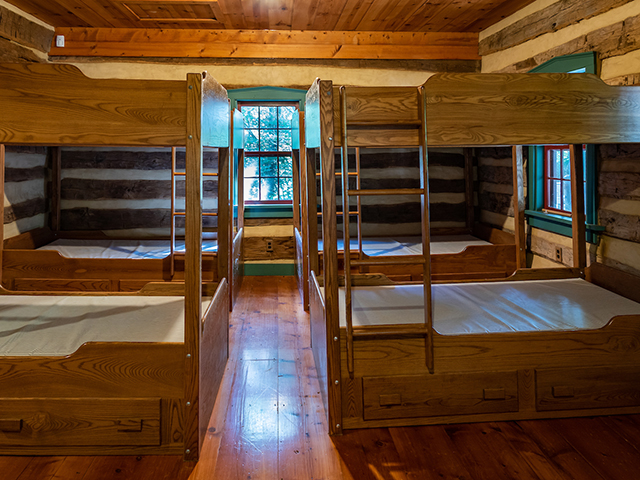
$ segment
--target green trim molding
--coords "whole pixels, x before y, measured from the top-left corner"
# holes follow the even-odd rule
[[[524,211],[528,222],[531,226],[562,235],[572,237],[571,219],[542,211],[544,204],[544,146],[529,146],[528,177],[528,209]],[[597,225],[597,186],[596,179],[597,173],[596,150],[595,145],[586,145],[585,160],[585,177],[586,183],[585,204],[586,240],[590,243],[598,243],[598,234],[606,229]],[[561,56],[552,59],[531,70],[530,73],[586,73],[597,74],[597,52],[585,52],[576,54]]]
[[[228,96],[231,102],[231,108],[237,108],[237,101],[267,102],[280,101],[287,102],[299,102],[299,110],[304,111],[305,100],[306,94],[306,90],[295,89],[279,87],[264,86],[262,87],[254,87],[228,90]]]
[[[245,204],[244,211],[244,218],[293,218],[293,206],[290,204]]]
[[[282,264],[278,263],[244,263],[244,276],[291,276],[295,275],[295,264],[293,263]]]

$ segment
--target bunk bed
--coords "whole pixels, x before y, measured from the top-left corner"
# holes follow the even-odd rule
[[[397,125],[417,127],[419,114],[414,89],[403,87],[386,87],[382,90],[370,89],[357,102],[351,102],[344,111],[339,104],[338,87],[333,87],[333,104],[329,106],[334,119],[332,136],[336,149],[341,146],[341,133],[347,121],[354,133],[347,150],[338,152],[335,158],[354,158],[335,173],[340,182],[337,186],[338,197],[345,186],[344,178],[360,191],[362,171],[367,166],[361,162],[361,154],[369,148],[376,149],[405,148],[418,149],[418,135],[408,135],[398,138]],[[513,274],[517,266],[514,234],[474,221],[473,158],[470,148],[464,148],[464,184],[465,210],[464,227],[431,229],[432,276],[435,281],[470,280],[480,278],[504,278]],[[297,241],[296,257],[298,264],[308,263],[308,268],[298,269],[298,280],[305,309],[308,305],[308,280],[311,269],[320,276],[323,264],[323,241],[314,222],[308,220],[317,216],[321,219],[323,212],[317,208],[317,180],[319,176],[316,147],[307,145],[306,154],[309,160],[303,164],[298,179],[299,187],[304,193],[307,220],[303,220]],[[344,211],[349,211],[349,218],[357,222],[357,235],[350,238],[350,250],[353,260],[390,256],[421,255],[422,244],[420,235],[400,236],[392,234],[374,237],[363,235],[362,200],[359,195],[355,204],[342,204],[337,214],[344,224]],[[407,264],[401,266],[386,264],[382,258],[377,264],[361,265],[354,269],[354,273],[378,273],[399,281],[419,281],[422,274],[421,266]],[[387,124],[375,126],[380,133],[374,137],[358,135],[368,127],[369,106],[381,93],[386,99],[385,105],[395,109],[386,119],[380,119]],[[340,271],[344,268],[344,242],[338,238],[338,258]],[[400,194],[413,195],[414,189],[405,187]]]
[[[61,147],[52,147],[52,175],[51,202],[51,226],[30,231],[4,241],[5,254],[3,284],[6,288],[19,291],[42,290],[69,291],[73,290],[120,291],[136,291],[153,282],[184,282],[184,240],[178,239],[177,221],[184,219],[184,208],[178,208],[177,181],[184,182],[184,166],[178,167],[177,156],[184,156],[184,149],[165,148],[166,154],[171,156],[171,196],[170,233],[168,238],[133,238],[108,236],[103,231],[66,231],[60,228],[61,209],[60,166]],[[214,282],[220,278],[227,277],[227,273],[222,273],[224,257],[217,257],[218,235],[227,235],[228,226],[222,224],[205,234],[203,240],[203,281]],[[226,205],[228,189],[224,187],[229,172],[213,167],[203,171],[204,180],[219,179],[217,196],[220,204]],[[217,216],[217,209],[202,211],[206,221]],[[207,149],[207,154],[217,156],[217,149]],[[223,167],[229,163],[217,161]]]
[[[582,144],[639,142],[640,88],[608,86],[592,75],[544,74],[437,74],[417,89],[406,89],[400,97],[397,89],[344,87],[339,92],[341,109],[347,112],[347,121],[334,129],[333,96],[337,94],[331,82],[317,80],[306,95],[307,146],[318,148],[321,156],[324,266],[322,278],[311,272],[310,311],[312,349],[331,435],[353,428],[580,416],[640,412],[640,300],[638,279],[595,263],[586,268],[584,201],[581,182],[572,181],[573,268],[526,269],[525,257],[524,180],[522,145],[571,144],[571,179],[582,178]],[[339,132],[343,146],[391,138],[400,144],[421,144],[421,188],[414,193],[422,195],[422,252],[429,252],[428,146],[513,145],[516,272],[511,278],[440,284],[432,284],[432,255],[387,258],[384,263],[417,264],[424,270],[423,284],[398,284],[377,275],[353,275],[346,255],[344,275],[339,275],[338,263],[333,131]],[[349,129],[349,114],[360,108],[359,124]],[[402,123],[417,104],[418,122]],[[369,258],[350,262],[357,266],[375,264],[378,260]],[[351,190],[350,195],[373,193]],[[389,119],[399,123],[388,129]],[[343,242],[349,242],[348,228]]]
[[[32,292],[28,295],[0,288],[0,325],[0,453],[28,455],[127,454],[182,454],[185,460],[197,460],[228,357],[229,293],[225,267],[213,295],[202,297],[202,146],[220,148],[220,160],[229,158],[230,112],[226,90],[207,74],[188,74],[185,81],[89,79],[71,65],[0,65],[0,109],[7,121],[0,123],[0,160],[4,159],[4,145],[107,145],[184,147],[186,151],[186,244],[184,285],[166,284],[147,289],[146,295],[118,292]],[[228,261],[226,237],[218,238],[219,260]],[[228,207],[219,209],[219,223],[228,224]],[[0,248],[0,260],[8,253]]]

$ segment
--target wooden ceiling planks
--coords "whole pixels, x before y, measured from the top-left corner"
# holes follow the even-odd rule
[[[43,3],[32,0],[7,0],[8,2],[56,27],[135,28],[203,28],[303,30],[420,32],[433,31],[478,32],[528,4],[534,0],[269,0],[164,0],[49,0]]]

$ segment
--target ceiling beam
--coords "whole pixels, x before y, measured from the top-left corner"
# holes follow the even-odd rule
[[[277,31],[273,30],[220,30],[166,29],[56,28],[56,34],[65,36],[65,47],[56,47],[54,41],[49,56],[149,57],[224,58],[267,58],[366,59],[415,60],[476,60],[480,58],[478,54],[478,33],[424,32]]]

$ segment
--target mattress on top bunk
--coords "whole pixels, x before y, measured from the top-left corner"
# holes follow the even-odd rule
[[[8,295],[0,297],[0,356],[62,356],[72,354],[85,342],[159,342],[182,343],[184,339],[184,296],[43,296]],[[211,296],[203,299],[203,313],[211,302]]]
[[[434,311],[434,328],[439,334],[448,335],[508,332],[559,331],[602,328],[614,315],[640,315],[640,304],[581,279],[448,284],[433,285]],[[352,287],[353,326],[424,323],[423,285]],[[340,326],[346,326],[345,314],[344,289],[340,288]]]
[[[420,236],[405,236],[401,237],[367,237],[363,238],[363,249],[364,253],[370,256],[395,255],[422,255],[422,240]],[[471,235],[438,235],[431,237],[430,250],[431,254],[454,254],[462,252],[467,246],[474,245],[491,245],[491,243],[480,239]],[[358,242],[357,238],[350,238],[350,244],[351,250],[358,251]],[[344,251],[344,242],[342,238],[338,238],[338,251]],[[318,250],[322,250],[323,245],[322,240],[318,240]]]
[[[65,257],[74,258],[145,259],[161,259],[171,255],[170,240],[140,240],[80,239],[58,239],[37,250],[55,250]],[[212,253],[217,252],[217,240],[203,240],[202,247],[203,253]],[[176,252],[184,252],[185,248],[184,241],[176,241]]]

